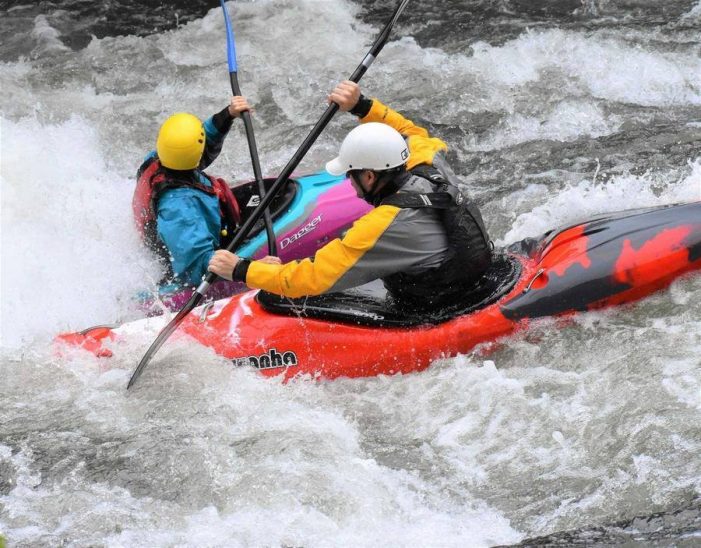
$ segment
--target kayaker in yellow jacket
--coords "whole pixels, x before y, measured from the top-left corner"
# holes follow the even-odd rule
[[[357,83],[346,81],[340,83],[328,97],[344,111],[357,115],[362,123],[350,132],[341,145],[338,157],[327,163],[326,170],[335,175],[346,173],[359,196],[376,207],[356,221],[343,238],[330,241],[311,258],[282,264],[274,258],[251,261],[224,250],[216,251],[210,262],[209,270],[224,278],[244,281],[250,287],[292,298],[340,291],[381,278],[391,295],[400,302],[420,307],[435,307],[451,301],[475,284],[491,263],[491,245],[479,211],[458,188],[458,181],[441,154],[448,149],[445,143],[376,99],[369,99],[363,96]]]

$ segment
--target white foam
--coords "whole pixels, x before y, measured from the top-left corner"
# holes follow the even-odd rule
[[[130,310],[130,300],[139,288],[148,287],[158,276],[158,269],[141,246],[131,218],[130,205],[134,182],[115,175],[105,164],[95,128],[76,114],[61,124],[44,124],[32,116],[16,122],[2,118],[2,172],[0,180],[2,191],[2,346],[16,346],[25,344],[35,337],[50,337],[57,332],[115,320]]]
[[[490,150],[539,139],[570,141],[582,136],[597,137],[617,132],[624,120],[603,105],[607,103],[657,107],[701,105],[701,61],[693,51],[662,51],[644,43],[651,37],[641,34],[630,40],[605,31],[587,32],[551,29],[525,32],[518,37],[496,47],[483,41],[472,44],[471,51],[464,54],[449,54],[434,48],[421,48],[411,36],[388,44],[383,53],[383,62],[373,68],[371,92],[386,100],[397,98],[402,108],[425,111],[426,96],[437,106],[424,114],[435,122],[461,125],[466,113],[494,112],[503,114],[502,119],[484,136],[469,139],[467,147],[473,150]],[[406,92],[418,86],[423,90],[421,98]]]
[[[61,33],[51,26],[45,15],[38,15],[34,21],[34,27],[31,34],[32,38],[36,40],[37,44],[31,53],[32,57],[38,57],[57,52],[65,52],[70,50],[60,39]]]
[[[691,53],[662,52],[635,46],[600,33],[589,34],[555,29],[528,32],[500,47],[493,47],[485,43],[475,45],[475,62],[482,69],[480,73],[485,80],[499,86],[521,86],[537,80],[552,90],[559,89],[561,94],[577,96],[586,93],[597,98],[647,106],[698,105],[701,101],[701,89],[698,77],[701,72],[701,60]]]
[[[681,19],[686,22],[690,20],[697,20],[701,19],[701,2],[699,2],[691,8],[688,12],[683,15]]]
[[[621,116],[615,115],[607,115],[597,104],[586,101],[577,101],[565,100],[554,107],[551,112],[545,112],[539,117],[527,116],[519,113],[510,115],[488,132],[487,136],[468,148],[474,151],[486,151],[503,148],[529,141],[542,140],[551,140],[563,142],[572,141],[584,136],[591,137],[598,137],[611,134],[618,130],[622,122]]]
[[[504,209],[512,211],[513,221],[511,228],[503,237],[497,241],[498,245],[507,245],[523,238],[537,236],[555,227],[590,217],[605,212],[673,203],[701,200],[701,158],[689,163],[686,173],[679,181],[662,181],[664,185],[663,190],[659,189],[661,183],[659,174],[632,175],[628,174],[614,176],[605,181],[584,179],[577,183],[567,185],[556,193],[551,193],[546,186],[535,183],[527,186],[524,190],[515,192],[502,200]]]

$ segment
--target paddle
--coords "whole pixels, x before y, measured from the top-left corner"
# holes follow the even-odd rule
[[[337,104],[331,103],[299,148],[284,168],[258,206],[244,223],[227,248],[230,251],[237,248],[248,235],[253,226],[257,222],[321,133],[339,108]],[[127,390],[134,384],[150,361],[153,356],[184,319],[199,303],[211,284],[217,278],[214,274],[208,273],[203,281],[197,288],[188,302],[159,334],[145,354],[132,375],[127,386]],[[360,64],[348,79],[357,83],[367,71],[388,40],[392,27],[406,6],[409,0],[400,0],[390,19],[380,33]]]
[[[229,73],[232,92],[234,96],[240,96],[241,92],[238,81],[237,74],[237,68],[236,53],[234,35],[227,9],[225,4],[225,0],[219,0],[223,11],[227,36],[227,53]],[[255,178],[258,188],[261,201],[265,196],[265,189],[259,162],[257,150],[251,118],[248,110],[241,113],[244,124]],[[273,228],[272,219],[269,208],[266,208],[264,212],[264,221],[267,237],[269,255],[275,256],[277,253],[275,235]]]

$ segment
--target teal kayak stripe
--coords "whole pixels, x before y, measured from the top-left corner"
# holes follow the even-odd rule
[[[273,226],[277,237],[287,227],[291,226],[308,211],[310,204],[315,204],[320,195],[344,180],[345,176],[334,176],[325,171],[295,179],[299,184],[299,188],[288,210],[275,221]],[[251,258],[262,247],[267,245],[266,233],[263,231],[238,249],[237,254],[246,258]]]

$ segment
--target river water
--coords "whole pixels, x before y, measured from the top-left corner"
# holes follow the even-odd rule
[[[303,379],[285,385],[231,365],[205,348],[178,343],[161,352],[136,390],[127,394],[123,386],[151,340],[137,341],[112,362],[81,354],[56,356],[50,340],[58,332],[137,318],[131,296],[158,280],[158,268],[141,249],[129,215],[134,171],[152,145],[159,123],[172,112],[185,110],[206,116],[225,106],[229,90],[223,20],[217,2],[156,2],[57,0],[37,3],[0,2],[1,275],[0,454],[0,532],[11,546],[470,546],[589,543],[692,547],[701,541],[701,276],[690,276],[632,307],[580,315],[567,324],[548,319],[495,347],[440,361],[421,374],[319,383]],[[365,90],[406,113],[449,142],[451,162],[482,209],[491,234],[500,246],[600,212],[701,199],[701,2],[676,0],[412,0],[386,47],[362,82]],[[354,69],[393,8],[393,1],[259,0],[229,3],[236,34],[241,88],[256,107],[255,128],[263,170],[271,175],[284,166],[323,111],[325,93]],[[236,125],[212,171],[235,180],[253,175],[241,125]],[[354,120],[338,115],[305,159],[299,171],[314,171],[333,154]]]

